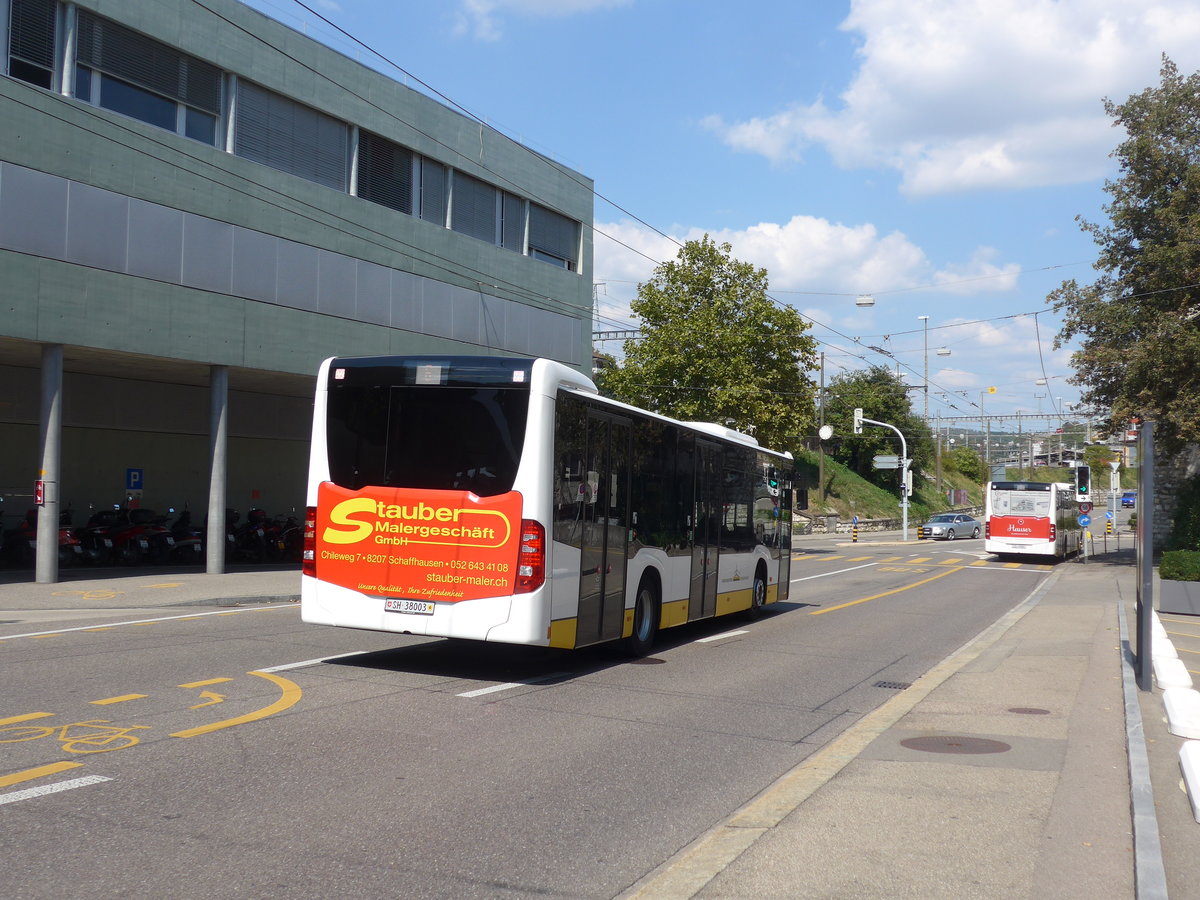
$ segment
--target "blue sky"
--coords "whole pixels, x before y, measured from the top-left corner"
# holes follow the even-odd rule
[[[1104,178],[1117,175],[1110,153],[1122,139],[1101,106],[1156,84],[1163,52],[1186,74],[1200,68],[1200,7],[1191,0],[766,0],[740,4],[703,0],[456,0],[400,3],[390,0],[306,0],[304,4],[496,128],[594,179],[598,329],[629,327],[628,302],[659,261],[675,258],[679,242],[707,233],[732,245],[732,256],[766,268],[773,296],[816,322],[812,330],[826,354],[826,378],[873,364],[898,365],[907,384],[923,384],[928,315],[929,415],[1002,414],[1053,412],[1077,400],[1067,349],[1052,350],[1061,320],[1048,310],[1046,295],[1068,277],[1090,283],[1097,249],[1075,218],[1103,222]],[[294,0],[249,0],[251,5],[369,64],[369,57]],[[872,308],[855,306],[862,292],[876,298]],[[619,342],[599,346],[619,354]]]

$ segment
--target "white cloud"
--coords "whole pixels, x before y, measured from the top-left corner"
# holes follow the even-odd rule
[[[901,174],[903,191],[917,195],[995,188],[1018,188],[1089,180],[1105,173],[1115,136],[1100,101],[1106,96],[1118,101],[1157,82],[1162,52],[1168,53],[1184,71],[1200,66],[1200,7],[1190,0],[1130,3],[1125,0],[854,0],[843,28],[859,37],[859,68],[835,105],[821,98],[769,114],[730,123],[711,115],[703,123],[736,149],[760,154],[779,164],[798,160],[807,146],[820,145],[844,168],[892,168]]]
[[[633,0],[462,0],[456,18],[455,31],[456,35],[467,35],[481,41],[496,41],[502,37],[501,18],[505,13],[538,17],[562,17],[626,5]]]

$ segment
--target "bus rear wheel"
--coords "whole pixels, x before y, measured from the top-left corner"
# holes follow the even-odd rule
[[[660,601],[656,587],[650,579],[643,579],[639,586],[635,602],[633,628],[632,634],[626,640],[624,648],[629,656],[638,657],[646,655],[650,650],[657,635],[660,617]]]

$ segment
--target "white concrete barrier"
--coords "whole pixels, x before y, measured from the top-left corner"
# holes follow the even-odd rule
[[[1178,736],[1189,739],[1200,739],[1200,692],[1190,688],[1176,687],[1167,687],[1163,693],[1163,701],[1167,716],[1169,732]]]
[[[1191,688],[1193,683],[1190,675],[1182,661],[1177,658],[1161,657],[1153,657],[1153,665],[1155,678],[1159,687],[1164,690],[1169,687],[1178,687]]]
[[[1192,808],[1194,819],[1200,823],[1200,741],[1189,740],[1185,742],[1181,748],[1179,756],[1181,769],[1187,789]]]

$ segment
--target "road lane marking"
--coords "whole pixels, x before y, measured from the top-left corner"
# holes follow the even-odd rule
[[[793,584],[805,581],[844,573],[866,568],[876,565],[878,563],[869,563],[862,565],[840,570],[833,571],[804,577],[791,579],[789,584]]]
[[[935,575],[909,585],[900,587],[867,597],[835,606],[809,612],[810,615],[817,615],[839,610],[905,591],[934,581],[960,570],[964,567],[957,567],[942,571]]]
[[[187,689],[210,686],[216,684],[232,681],[234,679],[227,677],[220,677],[182,684],[176,687]],[[259,670],[262,671],[274,671],[269,669]]]
[[[171,616],[142,620],[136,620],[114,623],[103,628],[109,630],[116,628],[154,622],[162,622],[198,619],[210,616],[233,614],[226,611],[216,611],[183,616]],[[95,625],[89,625],[48,631],[0,636],[0,642],[20,638],[37,638],[50,637],[73,632],[83,632],[99,630]],[[285,609],[295,610],[296,606],[289,604],[257,607],[247,607],[238,609],[236,613]]]
[[[740,635],[750,633],[746,630],[736,630],[695,640],[695,643],[704,643],[713,642]]]
[[[137,699],[145,699],[148,695],[143,694],[127,694],[109,698],[91,701],[90,702],[91,705],[107,705],[130,701]]]
[[[504,683],[457,694],[458,697],[469,698],[477,697],[524,686],[535,686],[567,677],[572,673],[559,672],[533,679],[525,680],[525,681]]]
[[[112,780],[111,778],[93,775],[56,783],[0,795],[0,805],[39,797],[63,791],[87,786]]]
[[[41,712],[37,712],[0,719],[0,726],[19,723],[27,721],[50,717],[54,715],[53,713]]]
[[[271,673],[312,666],[327,662],[365,654],[369,651],[354,651],[347,653],[334,655],[276,666],[262,668],[256,671],[266,673]],[[190,685],[181,685],[181,687],[186,687]]]
[[[75,768],[82,767],[84,763],[64,761],[13,773],[6,776],[0,776],[0,788],[9,787],[13,785],[55,774]]]
[[[169,736],[180,738],[189,738],[210,733],[227,728],[263,719],[276,714],[294,706],[301,698],[302,692],[299,686],[287,679],[261,670],[246,673],[253,676],[261,677],[274,683],[282,689],[281,697],[273,703],[259,710],[229,719],[173,733]]]

